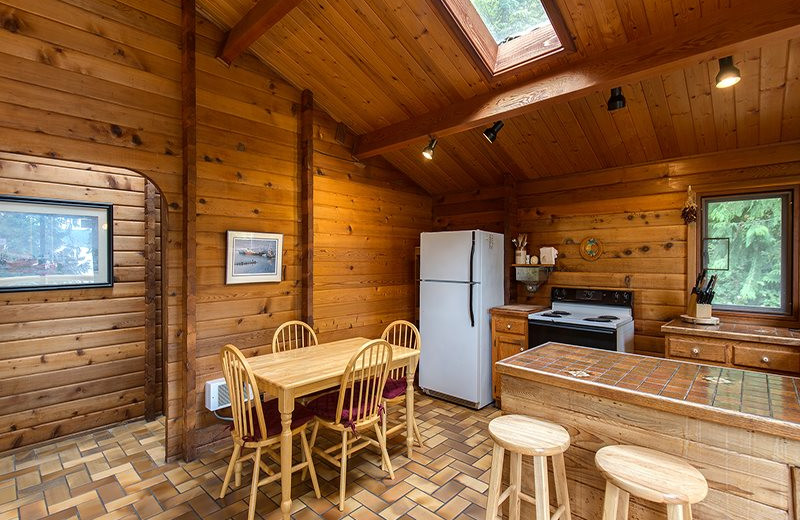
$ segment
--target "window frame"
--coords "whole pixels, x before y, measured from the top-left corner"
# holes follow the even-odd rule
[[[540,0],[555,34],[559,38],[560,45],[544,52],[537,52],[540,36],[536,35],[536,31],[502,44],[497,44],[477,11],[470,0],[433,0],[443,16],[488,79],[495,79],[499,76],[526,66],[545,58],[565,52],[574,52],[576,49],[569,30],[555,0]]]
[[[744,307],[713,305],[715,315],[721,317],[754,324],[787,327],[800,325],[800,295],[798,271],[800,264],[798,259],[800,232],[800,217],[796,201],[800,200],[800,185],[778,185],[774,186],[751,187],[718,191],[697,192],[698,208],[698,219],[694,236],[695,246],[694,254],[689,258],[694,260],[687,274],[687,285],[693,285],[695,273],[701,271],[703,264],[703,242],[706,226],[705,203],[709,200],[754,198],[771,194],[784,194],[788,195],[786,220],[783,224],[786,237],[786,249],[783,254],[786,267],[784,271],[784,293],[786,300],[784,309],[777,311]]]

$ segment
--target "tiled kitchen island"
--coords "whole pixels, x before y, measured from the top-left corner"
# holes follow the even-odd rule
[[[604,481],[594,465],[594,453],[603,446],[613,444],[632,444],[652,448],[684,458],[700,470],[709,482],[708,497],[694,508],[696,518],[758,520],[796,518],[800,470],[800,404],[798,378],[558,344],[548,343],[498,362],[497,370],[502,378],[502,407],[505,413],[520,413],[555,422],[568,428],[573,443],[565,455],[574,517],[589,520],[601,517]],[[632,500],[630,518],[649,519],[664,518],[664,511],[656,505]],[[524,471],[530,480],[532,472]]]

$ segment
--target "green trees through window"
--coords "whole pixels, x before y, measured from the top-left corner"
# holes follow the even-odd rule
[[[719,275],[713,305],[769,312],[781,312],[786,310],[788,303],[787,270],[791,267],[788,259],[789,237],[788,227],[790,192],[781,192],[729,197],[703,198],[703,266],[712,269],[711,273]]]
[[[542,5],[540,0],[471,0],[473,5],[476,9],[493,37],[496,43],[500,44],[510,39],[525,34],[542,25],[550,25],[549,19]]]

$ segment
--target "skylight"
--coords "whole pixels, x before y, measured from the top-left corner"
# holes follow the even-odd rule
[[[437,4],[450,25],[482,68],[488,77],[493,77],[565,50],[575,51],[573,43],[555,0],[438,0]]]
[[[499,45],[532,32],[536,29],[546,26],[551,27],[551,22],[540,0],[470,0],[497,44]]]

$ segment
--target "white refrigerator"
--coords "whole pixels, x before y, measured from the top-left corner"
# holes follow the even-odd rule
[[[420,250],[420,326],[422,345],[419,366],[419,382],[424,393],[474,408],[482,408],[492,402],[491,339],[490,308],[503,304],[504,247],[503,234],[475,230],[461,231],[421,233]]]

